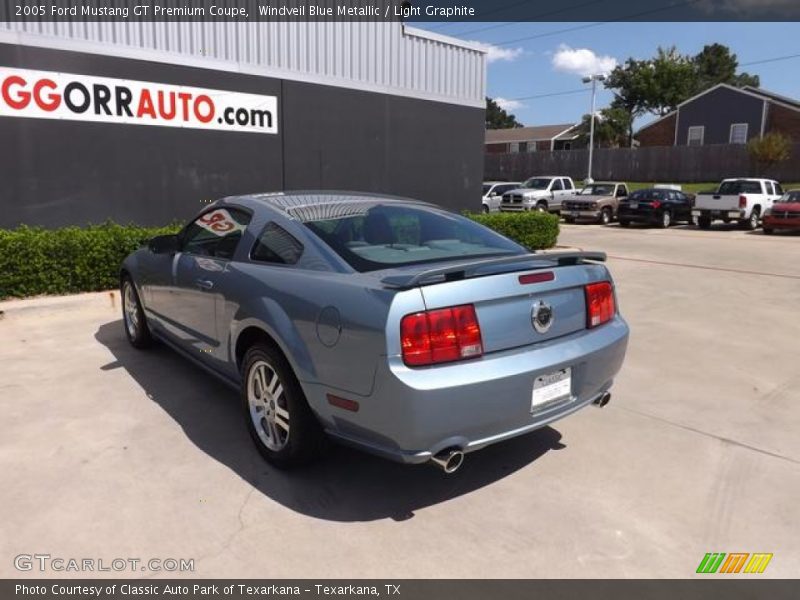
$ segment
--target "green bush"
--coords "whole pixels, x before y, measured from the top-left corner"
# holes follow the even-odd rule
[[[504,213],[477,214],[466,214],[467,217],[488,227],[526,247],[531,250],[537,250],[551,248],[557,243],[559,231],[559,216],[551,214],[535,212]]]
[[[108,223],[86,227],[69,227],[53,230],[22,226],[12,230],[0,230],[0,298],[31,296],[45,294],[63,294],[117,288],[120,265],[125,256],[140,246],[151,237],[163,234],[174,233],[179,229],[176,225],[158,228],[148,228]]]

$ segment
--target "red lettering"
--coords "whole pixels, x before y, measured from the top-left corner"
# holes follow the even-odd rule
[[[144,89],[141,93],[137,113],[137,117],[140,118],[146,114],[155,119],[157,117],[151,96],[148,90]]]
[[[52,90],[57,89],[57,84],[53,81],[49,79],[42,79],[37,81],[33,89],[33,97],[36,104],[40,109],[49,112],[56,110],[61,105],[61,98],[60,94],[51,93],[47,95],[46,99],[42,97],[42,88],[48,88]]]
[[[184,121],[188,121],[190,116],[189,109],[189,102],[191,99],[191,93],[180,92],[182,93],[178,93],[178,97],[182,102],[182,106],[183,110],[182,113],[182,117]]]
[[[31,96],[30,92],[22,90],[18,91],[15,97],[11,96],[10,91],[11,85],[26,86],[26,80],[19,76],[13,75],[8,77],[4,80],[0,89],[0,94],[7,105],[11,108],[21,110],[26,108],[30,102]]]
[[[176,111],[176,105],[175,92],[169,92],[170,106],[170,110],[166,111],[164,99],[165,93],[159,89],[157,96],[158,96],[158,108],[160,116],[164,119],[171,120],[175,117]]]
[[[206,95],[200,95],[195,99],[194,106],[194,114],[197,120],[203,123],[208,123],[213,119],[215,111],[214,105],[210,97]],[[206,115],[201,112],[201,104],[206,105],[207,109]]]

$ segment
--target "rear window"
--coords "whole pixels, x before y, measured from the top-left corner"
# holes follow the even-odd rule
[[[665,199],[666,195],[664,191],[660,190],[651,189],[649,190],[639,190],[632,193],[628,196],[629,200],[634,201],[661,200]]]
[[[416,264],[440,262],[457,259],[501,256],[526,253],[525,249],[504,237],[464,217],[423,207],[374,203],[361,203],[353,205],[344,204],[338,209],[334,206],[303,219],[303,224],[355,269],[362,272]]]
[[[762,192],[761,183],[756,181],[729,181],[721,183],[718,194],[723,195],[731,195],[751,193],[757,194]]]

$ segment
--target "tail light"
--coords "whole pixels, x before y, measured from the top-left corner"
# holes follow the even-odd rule
[[[404,316],[401,321],[401,342],[403,359],[406,365],[418,366],[449,362],[479,357],[483,354],[481,332],[473,304],[458,306],[415,313]]]
[[[653,209],[657,209],[660,208],[661,204],[661,201],[657,200],[653,200],[651,203],[651,205]]]
[[[747,204],[747,197],[744,195],[740,195],[739,198],[739,208],[746,208]]]
[[[605,281],[585,285],[587,328],[593,328],[609,321],[613,318],[616,311],[613,290],[612,286],[610,282]]]

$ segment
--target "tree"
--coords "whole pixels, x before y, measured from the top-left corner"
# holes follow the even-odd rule
[[[789,159],[791,155],[792,145],[790,138],[783,134],[778,132],[772,132],[760,138],[754,138],[749,141],[747,145],[747,149],[751,159],[755,161],[759,168],[759,171],[763,173],[774,165]]]
[[[648,111],[648,101],[653,72],[650,61],[629,58],[624,64],[615,68],[606,78],[605,87],[614,91],[615,97],[610,107],[624,110],[628,114],[630,124],[628,133],[629,139],[632,139],[633,131],[633,121]]]
[[[624,147],[629,145],[629,137],[631,121],[630,113],[625,109],[620,107],[610,106],[599,111],[595,118],[594,142],[597,147]],[[591,124],[590,115],[586,113],[577,129],[579,142],[589,145]]]
[[[486,99],[486,115],[485,120],[487,129],[501,129],[522,127],[522,124],[518,122],[513,114],[508,113],[503,109],[492,99],[488,97]]]
[[[745,73],[737,74],[738,64],[737,56],[726,46],[716,43],[704,47],[692,60],[697,74],[697,85],[695,94],[721,83],[725,83],[739,87],[750,86],[757,87],[761,84],[758,76]]]

